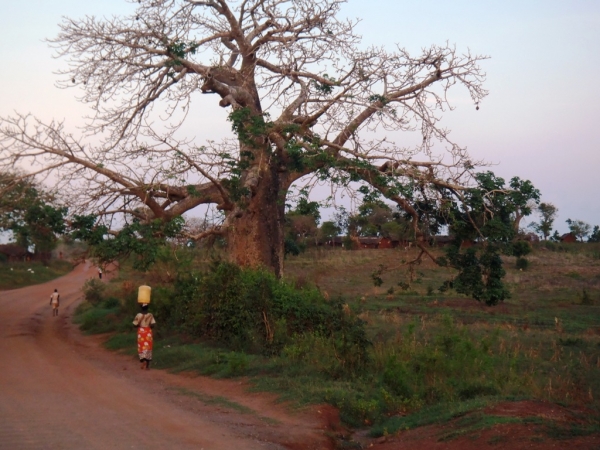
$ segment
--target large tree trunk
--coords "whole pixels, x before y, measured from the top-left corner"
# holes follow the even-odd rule
[[[285,206],[285,189],[280,186],[279,175],[274,167],[267,167],[261,172],[259,181],[247,205],[235,219],[228,231],[227,238],[230,258],[234,262],[244,267],[263,267],[271,270],[279,277],[283,275],[284,241],[283,230]]]

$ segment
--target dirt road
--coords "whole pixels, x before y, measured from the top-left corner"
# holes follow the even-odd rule
[[[52,282],[16,290],[0,292],[0,434],[0,449],[146,449],[242,450],[265,449],[329,449],[330,444],[324,433],[329,414],[321,408],[294,413],[268,396],[248,393],[240,382],[213,380],[201,377],[174,375],[158,370],[141,371],[135,358],[111,353],[100,348],[100,338],[83,337],[71,323],[71,315],[81,296],[81,287],[85,280],[98,275],[93,267],[81,265],[70,274]],[[61,293],[61,305],[58,317],[52,317],[49,296],[55,287]]]

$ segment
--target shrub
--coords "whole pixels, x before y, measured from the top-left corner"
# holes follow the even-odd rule
[[[581,304],[584,305],[589,306],[594,305],[594,301],[592,297],[590,295],[587,289],[584,288],[579,296],[581,300]]]
[[[527,270],[529,266],[529,262],[526,258],[520,257],[516,259],[516,268],[520,270]]]
[[[165,327],[192,337],[221,344],[233,349],[252,353],[279,354],[296,336],[309,335],[319,336],[327,341],[327,346],[331,351],[331,359],[338,359],[340,368],[337,372],[358,370],[366,363],[368,342],[363,324],[340,299],[329,301],[314,287],[306,286],[298,290],[291,284],[278,280],[269,272],[258,270],[244,270],[233,264],[215,262],[206,273],[187,273],[179,276],[172,289],[163,288],[156,297],[152,312],[161,319],[161,329]]]
[[[390,358],[388,361],[384,370],[382,379],[386,386],[397,396],[401,398],[409,398],[413,396],[413,391],[409,384],[409,372],[405,364],[396,358]]]
[[[99,305],[103,300],[103,295],[106,287],[104,283],[97,279],[88,279],[84,284],[83,288],[82,288],[85,300],[91,304],[95,306]]]
[[[115,297],[109,297],[109,298],[105,300],[102,304],[103,307],[107,309],[118,308],[121,304],[119,299]]]
[[[77,320],[79,322],[81,330],[92,334],[112,332],[117,330],[119,321],[114,310],[108,309],[102,309],[96,308],[94,309],[90,309],[79,316]]]
[[[521,241],[517,241],[512,244],[512,253],[515,257],[520,258],[527,255],[531,253],[532,249],[531,245],[529,242],[520,240]]]
[[[349,236],[346,236],[342,238],[342,247],[347,250],[356,250],[358,247],[357,242]]]
[[[476,381],[474,382],[467,382],[460,386],[458,390],[458,397],[462,400],[468,400],[484,396],[494,396],[499,393],[499,389],[491,383],[481,383]]]

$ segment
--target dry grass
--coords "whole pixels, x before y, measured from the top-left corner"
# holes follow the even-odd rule
[[[315,249],[287,261],[286,276],[292,279],[301,276],[305,282],[313,282],[330,294],[345,296],[367,323],[373,337],[389,342],[412,326],[423,343],[434,338],[436,331],[434,324],[441,314],[450,315],[457,324],[474,336],[486,337],[496,333],[501,338],[495,351],[514,360],[524,390],[535,398],[568,403],[575,403],[600,408],[600,246],[592,244],[571,244],[546,248],[540,244],[528,258],[531,263],[526,271],[516,270],[514,257],[505,257],[506,281],[513,297],[493,308],[451,291],[441,294],[437,289],[453,272],[438,267],[426,259],[416,270],[414,279],[407,290],[400,289],[397,282],[408,282],[411,277],[406,268],[384,274],[382,287],[374,288],[370,274],[381,265],[393,267],[416,255],[416,250],[371,250]],[[435,256],[441,256],[442,250],[434,250]]]

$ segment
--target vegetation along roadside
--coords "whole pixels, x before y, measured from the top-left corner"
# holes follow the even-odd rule
[[[586,409],[580,433],[597,433],[599,421],[600,365],[600,279],[594,269],[599,263],[591,254],[557,250],[560,246],[538,245],[529,256],[530,267],[524,272],[508,261],[506,280],[512,296],[497,306],[486,306],[454,291],[431,289],[443,281],[444,273],[436,264],[421,264],[414,280],[398,280],[396,289],[374,287],[367,274],[402,250],[347,251],[340,249],[313,249],[288,260],[289,274],[281,281],[268,272],[245,270],[230,264],[194,257],[190,251],[162,255],[156,268],[143,273],[124,266],[121,276],[107,285],[91,280],[84,289],[86,300],[79,308],[76,319],[86,333],[111,333],[106,347],[135,354],[135,337],[130,322],[136,310],[136,286],[143,283],[153,283],[153,311],[158,321],[154,367],[221,377],[246,377],[255,389],[274,392],[296,404],[327,403],[337,407],[345,425],[355,428],[368,428],[372,436],[384,436],[410,428],[451,420],[502,401],[532,399]],[[479,417],[464,433],[497,421]],[[557,429],[542,423],[544,430]]]

